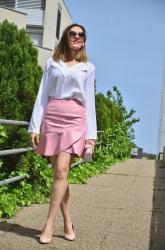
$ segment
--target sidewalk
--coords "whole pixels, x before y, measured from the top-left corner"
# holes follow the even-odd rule
[[[63,235],[63,223],[61,211],[59,209],[54,229],[54,236],[51,244],[47,245],[42,245],[37,242],[37,235],[39,235],[44,225],[48,209],[48,204],[42,205],[33,205],[22,209],[13,219],[1,220],[0,233],[0,249],[5,250],[48,249],[71,250],[150,250],[164,250],[154,247],[157,238],[155,226],[155,215],[152,210],[154,205],[153,200],[154,185],[157,185],[154,180],[155,172],[155,160],[144,160],[130,159],[128,161],[115,165],[107,170],[102,175],[93,177],[89,180],[88,184],[80,185],[74,184],[70,184],[71,197],[70,201],[71,213],[76,235],[76,238],[74,242],[64,240]],[[157,209],[160,204],[156,203]],[[165,179],[161,179],[163,180],[165,184]]]

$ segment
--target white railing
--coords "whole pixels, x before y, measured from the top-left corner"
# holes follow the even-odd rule
[[[32,147],[28,147],[26,148],[22,148],[6,150],[0,150],[0,156],[15,154],[22,153],[32,150],[34,149]],[[8,120],[4,119],[0,119],[0,126],[1,124],[10,125],[29,125],[29,122],[25,121]],[[0,186],[11,183],[17,181],[26,177],[29,178],[29,176],[30,175],[26,174],[22,176],[17,176],[6,179],[0,181]],[[80,164],[84,163],[86,162],[82,159],[80,159],[80,160],[76,162],[71,164],[70,168],[72,168]],[[101,142],[96,142],[96,146],[99,145],[100,145],[101,148]],[[97,131],[97,133],[101,133],[104,131]],[[48,164],[48,167],[52,167],[52,165],[50,164]]]

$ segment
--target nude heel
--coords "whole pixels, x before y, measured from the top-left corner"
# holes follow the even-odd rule
[[[52,239],[52,235],[51,237],[44,237],[41,235],[40,234],[39,243],[44,244],[50,244]],[[44,227],[42,231],[43,234],[45,227],[45,226]]]
[[[75,241],[75,233],[73,234],[64,234],[64,238],[67,240],[73,241],[74,239]],[[73,232],[74,230],[73,224],[72,223]]]
[[[48,238],[43,237],[41,236],[39,240],[39,243],[44,244],[50,244],[51,243],[52,237]]]

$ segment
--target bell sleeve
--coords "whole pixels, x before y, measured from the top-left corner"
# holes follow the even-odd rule
[[[40,129],[44,114],[45,109],[48,102],[49,97],[48,92],[48,65],[49,65],[48,61],[47,61],[40,83],[39,89],[37,95],[36,100],[34,105],[32,114],[28,129],[28,132],[34,132],[39,134],[40,133]]]
[[[92,66],[88,69],[87,74],[87,78],[85,84],[85,91],[86,101],[85,105],[86,115],[86,120],[87,130],[85,136],[85,140],[92,139],[96,140],[97,136],[97,126],[96,117],[95,100],[94,82],[95,78],[95,67],[92,63]]]

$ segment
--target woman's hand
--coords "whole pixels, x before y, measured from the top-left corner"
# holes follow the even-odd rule
[[[34,150],[35,149],[37,148],[36,142],[38,145],[39,141],[39,134],[38,134],[34,132],[33,132],[31,133],[30,134],[30,143]]]
[[[85,141],[85,144],[91,145],[92,147],[93,152],[94,152],[95,142],[95,140],[93,139],[89,139]]]

